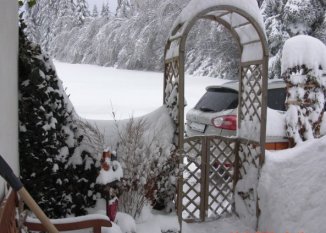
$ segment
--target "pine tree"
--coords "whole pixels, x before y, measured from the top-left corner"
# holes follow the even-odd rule
[[[76,5],[77,24],[80,25],[84,23],[86,19],[86,18],[90,16],[90,14],[86,0],[77,0]]]
[[[105,18],[109,17],[110,12],[109,9],[109,5],[107,1],[106,3],[104,3],[102,4],[101,17],[107,17]]]
[[[77,127],[73,109],[56,74],[55,69],[49,57],[43,54],[39,46],[30,42],[23,33],[25,26],[21,21],[19,33],[19,112],[20,130],[19,141],[21,174],[23,182],[28,190],[48,216],[52,218],[64,217],[71,214],[82,215],[86,213],[85,208],[95,204],[96,194],[94,187],[97,174],[96,161],[91,155],[90,151],[83,144],[83,136]]]
[[[326,9],[322,0],[303,0],[299,1],[295,0],[265,0],[261,7],[264,18],[270,52],[269,71],[269,78],[281,78],[281,64],[280,62],[283,45],[286,40],[294,36],[302,34],[307,35],[315,35],[319,38],[324,36],[323,30],[325,26],[323,23],[325,19],[324,13]]]
[[[92,17],[97,18],[98,17],[98,13],[97,6],[95,5],[93,6]]]
[[[116,12],[116,16],[119,17],[127,17],[127,18],[131,16],[131,7],[130,0],[118,0],[118,4]]]
[[[33,7],[28,7],[28,2],[24,2],[24,20],[27,26],[25,30],[29,39],[30,39],[35,43],[40,44],[42,49],[47,52],[50,52],[52,46],[51,45],[53,38],[63,31],[70,31],[72,27],[76,25],[76,11],[73,0],[38,0]]]

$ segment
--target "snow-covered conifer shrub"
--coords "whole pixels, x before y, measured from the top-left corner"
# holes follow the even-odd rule
[[[286,121],[286,127],[287,135],[294,140],[295,143],[299,143],[306,140],[320,137],[320,130],[321,122],[323,118],[325,101],[325,87],[321,78],[305,65],[297,66],[288,69],[282,76],[287,84],[287,98],[286,102],[287,106]]]
[[[20,170],[23,183],[36,201],[49,217],[54,218],[64,217],[71,214],[82,215],[86,213],[85,208],[95,205],[96,193],[94,189],[97,173],[96,160],[93,156],[93,151],[84,142],[84,136],[77,126],[76,119],[77,117],[57,75],[51,60],[47,55],[43,54],[39,46],[30,42],[23,33],[25,26],[21,21],[19,33],[19,127]]]
[[[324,112],[325,100],[325,84],[326,52],[326,46],[319,40],[310,36],[300,35],[291,38],[285,42],[282,54],[282,76],[287,85],[287,96],[286,103],[287,107],[286,118],[286,125],[287,135],[294,140],[295,143],[299,143],[306,140],[316,138],[320,136],[320,127]]]

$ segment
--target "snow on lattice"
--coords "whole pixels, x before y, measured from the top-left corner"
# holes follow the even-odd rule
[[[324,71],[326,68],[326,48],[324,44],[319,40],[313,37],[304,35],[300,35],[291,38],[286,41],[283,48],[282,56],[282,60],[281,70],[282,74],[289,68],[291,68],[295,66],[304,64],[308,67],[312,69],[316,74],[320,72],[320,65]]]
[[[256,187],[258,183],[258,169],[253,165],[248,163],[244,163],[243,166],[247,173],[241,180],[239,180],[235,188],[235,208],[239,218],[249,226],[255,229],[257,219],[256,218],[256,208],[257,192]]]
[[[179,50],[180,40],[173,40],[171,43],[170,48],[167,50],[165,59],[171,59],[175,57],[178,57],[179,55]]]
[[[237,132],[239,137],[244,138],[258,142],[260,138],[261,124],[261,118],[260,114],[261,110],[261,96],[255,96],[259,92],[258,87],[254,82],[247,81],[243,81],[243,90],[242,97],[244,102],[241,106],[241,110],[243,115],[243,119],[239,119],[241,128]],[[248,74],[246,76],[246,80],[252,79],[251,75],[253,75],[251,71],[248,71]],[[259,85],[262,86],[262,82],[260,80]]]

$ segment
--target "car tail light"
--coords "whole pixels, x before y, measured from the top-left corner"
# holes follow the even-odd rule
[[[225,115],[223,116],[217,117],[212,119],[212,123],[214,127],[222,129],[232,130],[236,130],[237,128],[237,119],[236,115]]]

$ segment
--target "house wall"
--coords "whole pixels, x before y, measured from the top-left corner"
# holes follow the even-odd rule
[[[0,153],[10,165],[17,175],[19,171],[18,156],[18,79],[18,0],[1,0],[0,13]],[[5,184],[4,180],[0,176],[0,197],[3,196]]]

